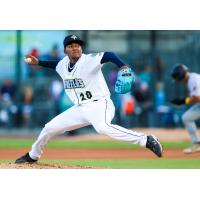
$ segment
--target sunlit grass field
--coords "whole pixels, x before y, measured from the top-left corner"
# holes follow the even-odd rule
[[[200,169],[200,159],[167,159],[163,158],[153,159],[135,159],[129,158],[131,159],[90,159],[68,160],[42,160],[38,162],[43,163],[54,164],[73,165],[86,166],[90,167],[114,169]],[[115,140],[105,140],[79,141],[63,139],[57,139],[50,141],[46,148],[96,148],[94,147],[103,148],[128,148],[132,147],[133,148],[138,146],[130,144],[124,142],[120,142]],[[0,149],[3,148],[13,149],[14,148],[30,148],[35,139],[7,139],[3,138],[5,139],[0,139]],[[189,142],[162,142],[163,147],[172,148],[178,147],[183,148],[187,147],[189,144]],[[7,163],[14,162],[13,160],[1,160],[0,163]]]

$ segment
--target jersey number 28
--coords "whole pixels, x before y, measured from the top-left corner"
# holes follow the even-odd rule
[[[85,94],[81,93],[80,96],[82,101],[89,99],[93,98],[92,97],[92,95],[90,91],[86,91]]]

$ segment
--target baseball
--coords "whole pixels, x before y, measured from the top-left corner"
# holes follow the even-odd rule
[[[28,63],[31,63],[32,61],[32,59],[31,58],[27,58],[24,60]]]

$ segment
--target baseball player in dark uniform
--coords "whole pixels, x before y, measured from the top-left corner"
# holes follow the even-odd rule
[[[192,73],[188,71],[188,67],[187,67],[183,64],[176,64],[173,68],[171,74],[172,78],[176,81],[187,85],[187,90],[188,88],[189,95],[181,99],[177,98],[171,101],[173,104],[180,105],[191,105],[191,106],[182,116],[182,120],[186,128],[190,135],[192,142],[192,146],[188,148],[184,149],[184,151],[183,152],[187,154],[200,151],[200,139],[198,134],[197,133],[197,128],[195,122],[196,120],[200,119],[200,75],[196,73]]]
[[[130,91],[134,76],[130,67],[127,67],[125,63],[115,54],[111,52],[104,52],[88,54],[84,54],[82,51],[82,47],[84,43],[80,38],[75,35],[68,35],[63,41],[65,56],[61,61],[41,61],[32,56],[26,56],[24,61],[28,64],[41,66],[54,69],[61,77],[63,81],[64,89],[74,105],[48,122],[42,130],[36,142],[32,145],[32,149],[23,156],[17,159],[15,163],[36,162],[41,157],[43,148],[52,137],[62,134],[66,131],[70,131],[82,127],[92,125],[98,133],[107,135],[115,139],[126,141],[134,144],[138,144],[149,149],[155,153],[158,157],[162,157],[162,146],[154,136],[130,130],[110,123],[114,116],[115,108],[111,99],[110,98],[110,93],[103,75],[101,69],[104,63],[111,62],[119,67],[118,77],[115,86],[115,91],[119,93],[125,93]]]

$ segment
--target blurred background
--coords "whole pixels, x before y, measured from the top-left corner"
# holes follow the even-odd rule
[[[84,49],[84,53],[100,52],[105,51],[112,51],[118,54],[126,63],[132,67],[136,75],[136,79],[131,92],[123,95],[118,95],[114,93],[114,86],[116,79],[117,71],[117,67],[110,63],[106,64],[102,69],[111,92],[111,96],[116,108],[116,114],[113,122],[128,128],[174,128],[183,127],[181,120],[181,115],[188,108],[185,106],[177,107],[170,104],[169,102],[172,98],[185,96],[187,92],[185,87],[174,83],[170,77],[170,73],[172,66],[176,63],[183,63],[187,65],[190,71],[200,73],[200,31],[186,31],[182,30],[174,31],[169,30],[163,31],[148,30],[139,31],[135,30],[103,31],[76,31],[68,30],[58,31],[19,31],[5,31],[1,30],[0,35],[0,134],[17,132],[20,134],[30,134],[39,133],[41,129],[47,122],[60,113],[72,106],[72,104],[64,92],[61,80],[55,71],[37,66],[33,68],[25,64],[23,59],[26,54],[30,54],[35,56],[42,60],[53,60],[62,59],[64,55],[62,42],[65,36],[69,34],[75,34],[82,38],[86,43]],[[71,135],[82,134],[93,130],[91,126],[67,133]]]

